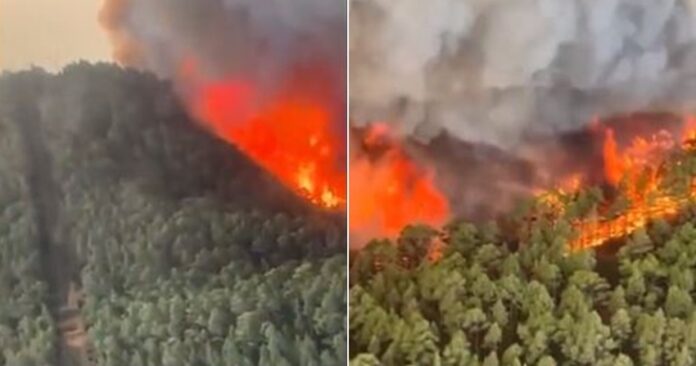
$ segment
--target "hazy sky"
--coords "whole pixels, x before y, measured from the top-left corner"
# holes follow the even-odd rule
[[[72,61],[82,59],[93,61],[110,59],[110,45],[105,34],[100,28],[97,19],[98,11],[102,1],[95,0],[0,0],[0,70],[13,70],[26,68],[33,64],[54,71]]]

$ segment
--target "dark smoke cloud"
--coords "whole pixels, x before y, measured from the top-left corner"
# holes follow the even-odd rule
[[[351,35],[350,40],[351,70],[351,118],[358,124],[380,119],[392,122],[402,133],[428,139],[443,130],[463,140],[491,143],[509,149],[533,134],[552,134],[580,128],[596,117],[641,110],[667,110],[679,112],[693,112],[696,106],[696,61],[695,2],[691,0],[441,0],[425,1],[351,0]]]
[[[192,63],[210,78],[222,78],[241,75],[270,92],[295,76],[299,69],[320,67],[329,75],[336,98],[344,98],[346,21],[346,4],[339,0],[295,0],[291,1],[271,0],[152,0],[146,1],[124,0],[106,0],[100,16],[101,22],[109,32],[115,48],[114,55],[120,63],[153,71],[162,77],[176,79],[183,68]]]

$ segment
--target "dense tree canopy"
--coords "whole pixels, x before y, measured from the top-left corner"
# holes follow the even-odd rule
[[[53,356],[55,341],[55,327],[46,305],[48,298],[47,286],[42,277],[38,249],[35,244],[37,239],[28,192],[22,171],[23,161],[18,133],[5,119],[0,119],[0,299],[0,365],[48,365]]]
[[[345,365],[346,346],[345,309],[346,302],[345,225],[339,214],[319,212],[291,194],[234,149],[191,120],[181,108],[169,85],[150,75],[105,64],[80,64],[71,65],[55,76],[38,70],[2,75],[0,83],[0,295],[11,300],[0,303],[0,364],[52,365],[64,333],[55,329],[64,318],[59,308],[69,307],[71,296],[79,293],[78,310],[87,332],[86,350],[96,365]],[[39,271],[39,257],[49,243],[52,263],[60,264],[60,276]]]
[[[563,198],[564,214],[551,218],[544,213],[549,210],[541,200],[528,204],[526,213],[487,226],[455,221],[438,232],[430,228],[415,226],[405,228],[395,244],[388,241],[374,241],[362,250],[351,254],[350,321],[350,365],[545,365],[692,365],[696,363],[696,314],[694,306],[696,263],[696,228],[692,209],[687,207],[679,216],[656,220],[628,236],[597,249],[568,251],[568,243],[577,235],[571,220],[596,211],[603,198],[599,189],[590,189]],[[674,155],[665,167],[664,188],[682,195],[695,171],[696,157],[692,151]],[[444,252],[438,260],[428,259],[428,249],[435,240],[445,242]]]

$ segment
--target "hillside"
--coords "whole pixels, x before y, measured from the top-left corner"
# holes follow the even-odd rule
[[[650,188],[653,194],[636,198],[634,194],[606,193],[597,188],[588,188],[569,194],[555,193],[534,199],[499,222],[476,226],[466,222],[456,221],[438,230],[423,226],[408,226],[395,241],[383,240],[373,241],[360,251],[351,253],[350,278],[350,365],[544,365],[691,365],[696,363],[696,316],[694,304],[696,265],[696,224],[692,181],[696,171],[696,153],[688,149],[674,154],[655,171],[660,171],[659,188]],[[606,235],[610,240],[601,245],[585,237],[589,227],[603,227],[638,209],[647,212],[665,202],[669,208],[626,236]],[[643,174],[636,181],[646,185],[652,175]],[[675,202],[681,203],[678,212],[673,212]],[[633,228],[631,221],[624,220],[626,228]],[[589,246],[578,245],[579,240],[589,242]]]
[[[104,64],[91,65],[82,63],[69,66],[56,76],[36,70],[0,76],[0,167],[0,242],[0,296],[11,300],[0,306],[0,364],[63,365],[73,362],[92,365],[345,365],[345,226],[341,215],[317,210],[290,193],[231,146],[201,129],[180,107],[170,85],[148,74]]]

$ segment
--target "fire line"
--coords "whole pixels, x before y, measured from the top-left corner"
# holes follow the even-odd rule
[[[571,223],[578,235],[568,243],[569,250],[574,251],[599,246],[610,240],[626,236],[655,219],[673,217],[696,196],[696,180],[690,178],[688,191],[678,196],[671,193],[664,186],[664,174],[660,168],[668,153],[678,148],[688,151],[693,149],[690,143],[696,130],[693,118],[687,118],[680,143],[675,143],[675,138],[664,130],[648,137],[636,137],[624,151],[620,151],[611,128],[605,127],[603,155],[606,181],[617,188],[624,197],[628,199],[629,205],[617,215],[610,217],[599,214],[589,218],[573,219]],[[556,211],[555,216],[563,215],[564,208],[559,195],[571,194],[578,190],[566,190],[560,189],[558,194],[546,194],[541,197],[549,207]]]

